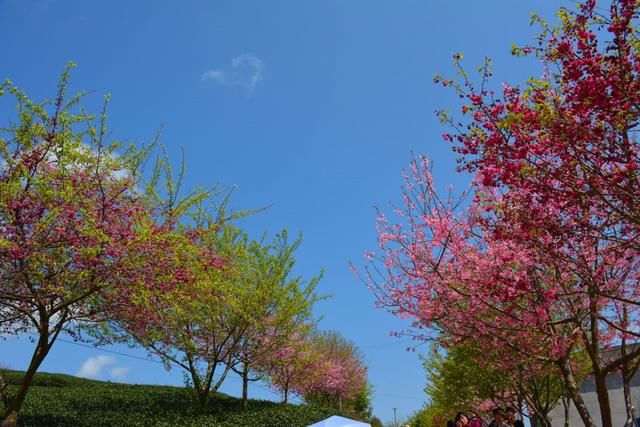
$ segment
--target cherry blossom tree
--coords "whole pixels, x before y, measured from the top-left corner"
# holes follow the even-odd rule
[[[320,366],[323,373],[321,377],[307,383],[304,388],[303,395],[305,401],[317,403],[327,406],[331,406],[343,410],[345,402],[354,397],[367,386],[366,378],[367,369],[364,363],[364,358],[354,343],[344,337],[336,331],[324,331],[313,334],[312,340],[315,351],[321,355]]]
[[[313,350],[310,343],[307,338],[309,325],[301,325],[300,330],[292,334],[286,345],[281,347],[276,351],[271,359],[264,359],[256,368],[268,377],[270,386],[275,390],[281,392],[284,403],[288,403],[290,394],[294,394],[301,395],[306,385],[317,378],[320,378],[322,374],[319,361],[321,356]]]
[[[140,255],[147,260],[146,270],[131,271],[131,285],[128,292],[115,295],[104,341],[126,341],[144,348],[164,361],[167,367],[176,366],[184,370],[188,381],[194,388],[200,410],[204,409],[211,393],[221,386],[232,366],[232,356],[247,326],[246,313],[242,305],[246,298],[247,287],[241,282],[242,272],[240,267],[246,255],[246,240],[242,231],[227,225],[210,224],[204,227],[199,224],[195,227],[180,226],[150,243]]]
[[[272,387],[282,392],[284,403],[288,401],[290,392],[302,397],[307,401],[342,409],[342,403],[349,399],[353,399],[367,387],[366,376],[366,368],[359,352],[354,344],[335,332],[300,331],[302,332],[293,336],[286,347],[281,348],[272,359],[261,367],[269,378]]]
[[[14,426],[34,375],[61,333],[75,334],[85,325],[103,319],[105,295],[128,288],[126,277],[120,273],[130,267],[134,260],[141,234],[154,232],[147,228],[149,215],[142,197],[136,190],[139,177],[139,166],[146,153],[132,148],[124,152],[118,151],[119,144],[105,141],[106,117],[104,110],[97,120],[76,108],[82,97],[68,97],[66,93],[69,76],[68,67],[61,78],[56,99],[39,104],[34,102],[8,81],[0,86],[0,94],[13,95],[17,99],[18,122],[1,130],[0,141],[0,309],[0,335],[34,331],[35,348],[22,382],[12,395],[0,379],[5,407],[3,425]]]
[[[598,15],[594,1],[587,1],[575,11],[561,10],[561,25],[551,28],[537,18],[544,28],[536,46],[513,49],[517,55],[537,55],[545,71],[542,78],[530,80],[524,90],[504,84],[500,95],[489,88],[491,73],[488,62],[481,70],[481,83],[474,85],[460,66],[461,82],[436,77],[437,82],[453,87],[464,101],[462,112],[466,123],[441,112],[441,118],[455,130],[445,135],[460,155],[462,169],[475,174],[470,208],[463,210],[451,199],[441,200],[433,187],[431,176],[421,160],[414,161],[405,188],[405,207],[397,224],[380,217],[381,280],[370,274],[367,278],[382,302],[398,315],[412,317],[416,329],[431,328],[431,337],[452,343],[475,339],[488,355],[500,348],[500,362],[507,367],[521,362],[557,365],[585,425],[594,424],[579,393],[572,366],[576,354],[587,353],[595,380],[603,426],[611,426],[611,412],[605,380],[606,375],[639,358],[640,348],[634,346],[639,336],[638,291],[637,143],[633,137],[637,120],[638,52],[633,22],[637,15],[636,1],[613,1],[609,16]],[[624,349],[615,357],[604,357],[606,348],[621,345]]]
[[[507,231],[521,243],[557,262],[559,268],[571,270],[578,279],[585,302],[580,310],[573,310],[573,323],[580,331],[582,344],[590,357],[604,425],[609,425],[610,411],[605,381],[607,375],[640,355],[635,345],[638,335],[637,237],[638,233],[637,198],[639,193],[637,172],[638,144],[634,136],[638,119],[639,56],[634,25],[639,6],[634,1],[613,1],[608,16],[598,13],[595,1],[587,1],[575,12],[561,11],[561,27],[550,28],[542,21],[543,29],[538,45],[515,50],[522,55],[538,54],[547,72],[541,79],[531,81],[525,91],[504,85],[501,97],[467,83],[461,93],[469,100],[464,112],[473,116],[468,128],[446,138],[456,142],[456,149],[465,156],[464,166],[476,173],[485,185],[500,193],[498,216],[507,217],[517,228]],[[625,347],[618,357],[607,360],[602,353],[610,345],[621,345]]]
[[[183,224],[146,247],[150,252],[140,254],[148,260],[148,270],[133,272],[131,293],[117,295],[116,309],[111,316],[109,339],[129,341],[160,357],[169,367],[173,365],[183,368],[198,397],[199,408],[204,409],[211,393],[219,389],[232,369],[243,377],[243,398],[247,399],[249,381],[260,379],[263,374],[253,367],[271,358],[286,345],[289,338],[310,315],[315,296],[314,289],[319,279],[315,277],[308,282],[299,277],[291,277],[290,273],[295,261],[293,255],[302,238],[289,243],[286,231],[277,235],[273,243],[268,245],[248,239],[246,234],[227,223],[200,212],[192,225]]]
[[[464,343],[475,346],[503,371],[510,372],[523,363],[530,368],[531,375],[552,365],[556,365],[564,377],[565,383],[584,419],[590,417],[579,393],[574,373],[576,356],[596,339],[600,345],[615,342],[617,329],[600,327],[596,336],[587,320],[593,309],[598,319],[606,319],[613,325],[616,320],[615,306],[604,304],[592,307],[583,277],[567,266],[574,247],[584,242],[581,236],[565,236],[565,246],[554,247],[529,245],[514,230],[513,214],[506,218],[499,211],[505,209],[493,189],[477,184],[475,201],[467,209],[456,212],[457,205],[450,199],[441,200],[436,193],[425,159],[412,161],[413,178],[408,176],[405,186],[405,205],[401,222],[393,224],[381,216],[379,224],[379,236],[382,253],[379,263],[371,253],[373,265],[367,272],[366,279],[378,297],[381,305],[388,307],[397,315],[412,318],[418,339],[437,339],[445,346]],[[598,266],[609,280],[603,284],[626,289],[635,284],[636,264],[627,262],[626,254],[600,245],[601,262]],[[606,369],[613,369],[620,364],[620,358],[606,361],[600,360]],[[589,245],[582,244],[583,254],[588,254]]]

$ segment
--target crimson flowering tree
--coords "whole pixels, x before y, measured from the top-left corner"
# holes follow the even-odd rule
[[[127,279],[119,273],[127,269],[134,258],[140,233],[148,232],[145,225],[148,214],[142,199],[136,191],[141,153],[132,149],[123,154],[116,155],[117,144],[104,142],[105,118],[103,113],[97,124],[90,115],[72,112],[81,97],[65,97],[69,73],[66,69],[60,81],[57,97],[53,101],[36,104],[8,81],[0,87],[0,94],[8,92],[18,101],[18,120],[16,124],[3,129],[0,138],[0,281],[0,334],[15,334],[28,331],[35,332],[35,349],[21,384],[13,394],[9,394],[5,384],[0,380],[5,408],[3,425],[15,425],[23,402],[36,371],[49,352],[61,332],[76,333],[83,325],[103,319],[105,295],[128,288]]]
[[[282,392],[284,402],[287,403],[290,392],[302,397],[307,401],[342,409],[343,402],[349,399],[355,399],[358,394],[367,387],[366,378],[366,368],[357,349],[353,344],[335,332],[324,332],[326,333],[294,334],[287,345],[279,349],[271,360],[258,367],[269,377],[272,388]]]
[[[632,345],[638,339],[638,268],[637,264],[638,234],[638,145],[634,136],[638,120],[639,59],[634,22],[638,13],[638,3],[633,1],[613,1],[608,16],[598,15],[595,1],[587,1],[574,13],[563,10],[561,28],[551,29],[545,26],[538,45],[515,50],[524,55],[535,53],[540,57],[547,71],[542,79],[532,81],[525,91],[505,85],[501,97],[470,85],[462,91],[469,101],[465,112],[473,116],[469,128],[448,136],[464,156],[466,169],[476,172],[481,182],[499,194],[496,218],[509,226],[496,227],[496,233],[507,233],[521,245],[543,255],[545,264],[572,272],[582,304],[573,304],[565,319],[578,331],[580,342],[590,357],[604,426],[610,424],[610,410],[605,380],[607,374],[619,368],[628,370],[640,354]],[[611,345],[621,345],[618,357],[605,357],[602,350]],[[634,419],[630,397],[627,392],[628,424]]]
[[[463,124],[442,113],[441,118],[453,126],[454,132],[445,135],[461,156],[462,169],[475,173],[472,206],[461,212],[453,201],[439,199],[427,169],[414,160],[405,188],[405,209],[398,224],[380,220],[379,238],[382,251],[382,281],[368,276],[382,303],[401,315],[413,318],[417,329],[427,328],[445,343],[472,342],[508,369],[524,359],[530,366],[556,364],[586,426],[595,424],[581,398],[573,372],[576,355],[587,353],[595,381],[603,426],[611,426],[611,410],[605,381],[606,375],[618,369],[633,371],[640,355],[640,348],[634,345],[640,335],[638,245],[638,144],[634,137],[638,119],[639,67],[636,32],[633,26],[639,7],[635,1],[613,1],[608,17],[597,14],[594,1],[587,1],[574,12],[562,10],[560,27],[548,28],[545,23],[537,45],[514,50],[519,55],[538,55],[545,71],[541,79],[531,79],[525,89],[504,85],[501,95],[489,89],[489,65],[482,69],[482,84],[475,86],[462,71],[463,82],[436,78],[446,86],[452,86],[465,101],[461,112],[469,119]],[[626,386],[628,423],[635,417]],[[603,352],[610,346],[621,346],[619,353]]]

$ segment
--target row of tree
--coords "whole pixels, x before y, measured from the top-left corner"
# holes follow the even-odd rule
[[[453,89],[463,102],[461,120],[441,111],[440,116],[453,130],[444,135],[459,155],[460,169],[474,175],[471,189],[463,197],[441,196],[436,190],[427,159],[417,156],[405,176],[404,207],[397,221],[379,215],[379,254],[367,254],[374,266],[363,273],[383,304],[399,315],[413,319],[413,332],[418,340],[434,340],[457,356],[460,346],[472,352],[480,365],[497,370],[511,384],[533,385],[546,378],[556,379],[572,401],[586,427],[596,424],[578,389],[584,365],[595,382],[602,427],[612,427],[612,413],[605,378],[618,371],[623,379],[628,425],[636,418],[630,392],[630,381],[640,362],[640,239],[640,182],[638,171],[640,148],[636,137],[640,118],[640,44],[636,25],[640,4],[634,0],[612,0],[608,14],[592,0],[587,0],[574,10],[560,10],[558,25],[550,26],[534,15],[534,19],[543,29],[535,44],[514,49],[514,54],[540,60],[542,75],[517,88],[504,83],[502,89],[493,88],[489,61],[480,70],[480,82],[471,81],[460,64],[462,54],[454,57],[461,78],[453,80],[437,77],[435,81]],[[520,401],[548,425],[548,408],[525,389],[509,397]]]
[[[368,392],[363,359],[353,344],[336,333],[316,333],[311,310],[318,297],[315,291],[320,275],[307,280],[293,274],[294,254],[302,238],[291,239],[284,230],[272,240],[252,240],[231,221],[250,212],[228,213],[229,194],[215,189],[182,190],[184,167],[175,173],[164,152],[157,156],[151,172],[142,171],[156,144],[124,147],[106,138],[106,113],[93,117],[78,106],[83,96],[67,96],[69,69],[62,75],[56,99],[36,104],[8,81],[0,86],[0,95],[13,95],[17,101],[17,120],[0,134],[0,336],[35,331],[34,353],[19,388],[10,391],[0,375],[0,389],[5,407],[4,425],[14,425],[34,375],[61,333],[99,344],[125,342],[146,349],[168,365],[183,368],[201,409],[232,370],[243,378],[243,397],[246,405],[249,382],[265,378],[287,398],[291,391],[307,399],[339,407],[348,400],[355,409],[363,392],[368,407]]]
[[[414,427],[433,427],[446,424],[447,420],[453,419],[463,409],[490,420],[492,412],[495,408],[518,408],[521,416],[529,418],[532,427],[551,426],[553,420],[557,426],[559,421],[563,421],[566,427],[577,421],[571,419],[569,409],[571,400],[560,374],[552,369],[538,372],[534,375],[529,375],[526,366],[521,365],[518,372],[505,372],[485,361],[485,355],[472,346],[459,345],[448,348],[446,352],[437,351],[433,346],[428,357],[424,357],[424,365],[427,375],[427,384],[425,391],[429,397],[429,403],[411,417],[410,424]],[[589,365],[585,354],[581,361],[576,359],[574,373],[579,381],[587,378]],[[563,420],[551,419],[550,415],[552,411],[556,413],[563,412]],[[557,407],[563,408],[558,412]]]

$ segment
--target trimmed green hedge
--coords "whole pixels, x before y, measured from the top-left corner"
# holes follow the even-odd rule
[[[241,400],[222,394],[212,397],[205,412],[198,415],[193,407],[190,389],[180,387],[120,384],[90,380],[59,374],[37,373],[22,410],[19,424],[25,426],[170,426],[263,427],[303,427],[335,414],[333,410],[305,405],[280,404],[268,401],[250,400],[248,410],[243,410]],[[18,384],[23,372],[3,371],[6,380],[13,388]]]

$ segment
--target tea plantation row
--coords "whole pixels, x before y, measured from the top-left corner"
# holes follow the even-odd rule
[[[27,426],[162,426],[270,427],[304,427],[336,413],[332,410],[305,405],[280,404],[268,401],[251,400],[247,409],[243,409],[241,400],[222,394],[212,397],[205,412],[199,414],[195,412],[189,388],[165,386],[130,385],[88,380],[67,375],[39,373],[35,378],[22,411],[20,425]],[[16,371],[3,371],[6,380],[14,388],[24,373]]]

